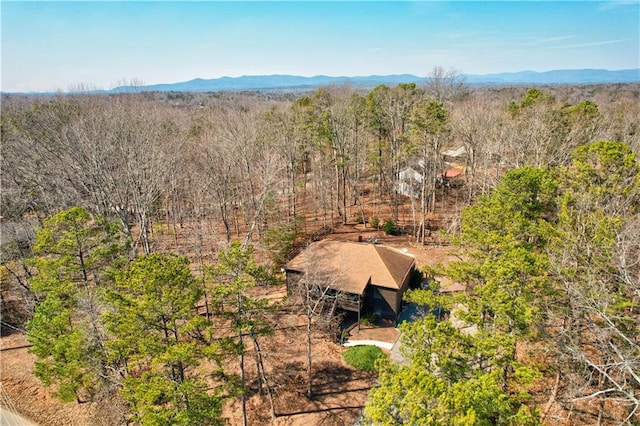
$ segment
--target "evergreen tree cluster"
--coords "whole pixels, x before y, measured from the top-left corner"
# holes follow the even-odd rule
[[[212,425],[224,423],[221,417],[223,403],[227,398],[245,395],[244,368],[241,380],[223,370],[222,361],[227,356],[243,356],[246,351],[243,341],[246,334],[256,345],[258,337],[269,333],[271,328],[261,319],[272,307],[248,294],[251,286],[268,284],[274,281],[268,270],[256,264],[253,258],[253,247],[233,243],[229,248],[220,251],[218,264],[212,276],[220,285],[212,286],[194,278],[188,258],[172,254],[151,254],[130,258],[130,243],[121,227],[76,206],[48,218],[36,235],[36,242],[30,264],[33,269],[32,288],[39,300],[32,318],[26,325],[28,339],[36,356],[35,374],[63,401],[90,401],[106,396],[120,398],[127,404],[128,414],[122,419],[150,425]],[[214,325],[228,322],[235,333],[221,339]],[[212,307],[205,317],[197,309],[208,289],[212,296],[207,303]]]

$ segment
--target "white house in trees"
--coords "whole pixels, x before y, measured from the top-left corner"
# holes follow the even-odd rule
[[[419,197],[421,190],[421,185],[424,178],[422,174],[411,167],[407,166],[401,170],[398,174],[398,178],[396,184],[396,191],[400,194],[410,197]]]

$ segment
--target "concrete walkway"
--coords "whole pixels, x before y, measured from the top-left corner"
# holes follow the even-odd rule
[[[349,340],[342,345],[348,347],[364,345],[373,345],[390,351],[390,359],[398,364],[406,364],[407,361],[400,351],[401,339],[401,335],[399,334],[393,343],[383,341],[371,340]],[[425,313],[425,307],[418,306],[412,303],[408,303],[403,306],[403,309],[398,319],[398,323],[406,321],[412,322],[424,317]]]
[[[0,406],[0,425],[5,426],[36,426],[34,423],[13,412],[6,409]]]
[[[369,340],[349,340],[342,345],[345,347],[349,347],[365,345],[370,345],[379,347],[390,351],[390,359],[396,363],[401,365],[407,362],[403,355],[401,354],[400,349],[400,337],[398,337],[394,343],[385,342],[381,341]]]
[[[347,347],[367,345],[376,346],[384,349],[391,350],[393,346],[393,343],[379,341],[371,340],[349,340],[342,345]]]

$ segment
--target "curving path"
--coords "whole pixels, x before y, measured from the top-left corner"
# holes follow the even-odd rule
[[[36,424],[24,418],[18,414],[8,410],[0,406],[0,425],[5,426],[36,426]]]
[[[384,341],[368,340],[349,340],[342,345],[348,347],[355,346],[370,345],[379,347],[384,349],[391,350],[393,346],[393,343],[383,342]]]

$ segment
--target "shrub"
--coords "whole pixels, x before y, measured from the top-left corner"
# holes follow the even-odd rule
[[[362,316],[360,320],[361,325],[368,326],[375,326],[377,323],[378,319],[374,313],[370,311],[369,311],[362,315]]]
[[[392,235],[396,235],[397,233],[397,229],[396,224],[393,220],[389,219],[384,222],[384,223],[381,229],[386,233],[384,234]]]
[[[370,218],[369,223],[372,228],[378,229],[378,227],[380,223],[379,218],[376,216],[374,216]]]
[[[374,371],[376,368],[376,361],[378,358],[386,356],[382,350],[379,347],[370,345],[365,345],[361,346],[357,346],[351,347],[345,351],[343,357],[346,363],[359,370],[366,371]]]

